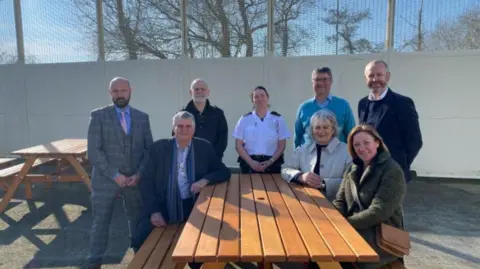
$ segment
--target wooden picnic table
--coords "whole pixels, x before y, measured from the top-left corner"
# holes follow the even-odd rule
[[[347,221],[318,190],[311,188],[285,182],[278,174],[240,174],[234,174],[230,181],[212,186],[207,186],[201,191],[188,221],[183,226],[173,225],[155,229],[137,254],[129,268],[165,268],[169,267],[182,268],[188,262],[203,262],[210,268],[223,268],[227,262],[255,262],[264,268],[271,268],[273,262],[316,262],[322,268],[340,268],[339,262],[361,262],[378,261],[378,255]]]
[[[32,199],[32,182],[46,182],[50,185],[53,181],[64,182],[76,182],[80,181],[85,183],[90,190],[90,177],[81,164],[86,161],[87,147],[87,139],[64,139],[19,150],[10,153],[24,158],[25,162],[16,166],[5,169],[0,171],[0,177],[4,176],[7,177],[11,176],[13,182],[8,186],[0,204],[0,213],[4,211],[19,186],[22,182],[25,186],[26,199]],[[55,161],[57,162],[57,170],[52,174],[30,174],[32,168]],[[70,165],[73,167],[77,175],[64,175],[60,174]]]
[[[8,157],[4,158],[0,158],[0,169],[1,169],[5,168],[9,166],[16,161],[17,161],[17,158],[13,158]]]

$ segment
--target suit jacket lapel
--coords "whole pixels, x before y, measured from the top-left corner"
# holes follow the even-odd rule
[[[134,149],[136,145],[135,142],[136,136],[138,136],[141,132],[140,128],[140,124],[138,124],[138,115],[136,110],[132,108],[130,108],[130,113],[131,113],[130,117],[131,117],[130,125],[130,130],[132,137],[132,146]]]
[[[360,123],[364,123],[366,121],[365,116],[365,109],[369,109],[365,106],[364,105],[363,109],[361,109],[359,117]]]
[[[387,93],[384,98],[384,100],[381,105],[379,112],[379,114],[376,128],[378,128],[380,125],[385,115],[391,104],[391,89],[389,88]]]
[[[164,149],[166,154],[164,154],[164,170],[165,168],[167,179],[171,171],[173,154],[173,150],[175,149],[174,144],[175,143],[173,138],[170,138],[169,141]]]
[[[122,139],[121,132],[123,132],[117,113],[114,106],[112,104],[110,111],[111,121],[112,119],[113,125],[114,130],[115,129],[114,134],[115,132],[118,138],[123,147],[124,145],[124,140]]]

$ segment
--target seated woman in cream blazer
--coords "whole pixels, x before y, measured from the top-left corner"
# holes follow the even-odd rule
[[[291,158],[287,158],[287,162],[283,164],[281,172],[282,178],[288,182],[294,182],[320,189],[330,202],[334,200],[345,172],[352,162],[352,159],[348,152],[346,144],[342,142],[336,137],[337,133],[337,121],[334,113],[326,109],[322,109],[311,116],[308,132],[312,142],[304,144],[297,148],[294,152]]]

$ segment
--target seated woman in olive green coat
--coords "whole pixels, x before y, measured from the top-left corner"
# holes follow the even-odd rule
[[[375,129],[368,125],[359,125],[352,130],[348,138],[348,149],[353,159],[353,163],[346,172],[333,204],[378,254],[380,258],[379,263],[355,263],[355,268],[351,262],[342,264],[343,268],[377,269],[387,264],[398,262],[398,258],[379,248],[376,243],[376,228],[382,223],[388,224],[403,230],[403,211],[402,206],[406,188],[404,176],[402,169],[391,157],[389,152],[382,139]],[[362,212],[352,196],[352,183],[356,186],[358,195],[364,209]]]

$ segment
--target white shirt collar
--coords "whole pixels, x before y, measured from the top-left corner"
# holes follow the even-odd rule
[[[253,110],[252,114],[254,117],[255,118],[260,120],[260,118],[257,114],[255,110]],[[270,114],[271,112],[269,108],[267,111],[267,113],[266,113],[264,118],[267,118]]]
[[[368,96],[368,99],[371,101],[378,101],[383,99],[386,95],[389,89],[388,86],[387,88],[378,99],[375,99],[375,97],[372,91],[371,90]]]
[[[332,154],[337,146],[340,144],[340,140],[336,137],[332,137],[332,138],[329,142],[325,148],[330,154]],[[308,147],[308,151],[311,153],[315,151],[316,149],[316,143],[315,141],[311,141],[310,145]]]

